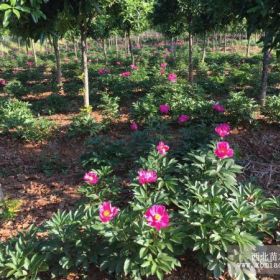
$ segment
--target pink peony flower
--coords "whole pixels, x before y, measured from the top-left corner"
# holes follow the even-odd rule
[[[116,216],[117,216],[118,212],[119,212],[119,208],[111,206],[111,202],[103,202],[99,207],[99,217],[102,223],[106,223],[110,221]]]
[[[154,228],[158,231],[162,229],[160,228],[165,228],[169,226],[169,216],[167,211],[166,210],[165,206],[161,205],[154,205],[148,209],[144,215],[147,221],[149,226]]]
[[[98,183],[99,179],[98,175],[96,175],[98,174],[92,171],[91,171],[89,172],[88,172],[85,174],[83,179],[85,179],[83,180],[89,184],[94,185],[96,185]]]
[[[165,69],[160,69],[160,74],[163,75],[165,74]]]
[[[110,70],[103,68],[102,68],[98,70],[98,74],[100,75],[104,75],[110,73]]]
[[[139,68],[139,67],[133,64],[129,66],[131,67],[130,68],[133,70],[138,70]]]
[[[168,150],[170,149],[169,146],[164,143],[165,142],[160,141],[156,148],[157,148],[158,153],[162,155],[166,155]]]
[[[32,67],[33,66],[33,62],[32,61],[28,61],[27,64],[27,66]]]
[[[131,121],[130,127],[131,131],[137,131],[138,129],[138,124],[137,123],[133,121],[132,123]]]
[[[161,104],[159,107],[160,112],[163,114],[168,114],[170,110],[170,106],[167,104]]]
[[[230,126],[226,123],[221,123],[223,124],[219,124],[217,127],[216,125],[215,131],[219,136],[223,138],[224,137],[229,135],[230,133]]]
[[[142,169],[138,171],[138,180],[141,185],[152,183],[156,182],[157,180],[157,172],[153,170],[142,170]]]
[[[182,114],[182,116],[181,114],[178,118],[178,123],[181,124],[185,123],[186,122],[191,118],[187,115]]]
[[[177,75],[174,73],[170,73],[168,76],[168,80],[173,83],[176,83],[177,79]]]
[[[214,153],[218,158],[223,159],[225,158],[229,158],[233,157],[234,153],[233,149],[231,149],[228,142],[222,141],[217,143],[216,148],[214,152]]]
[[[131,72],[127,71],[125,72],[123,72],[119,75],[122,77],[127,77],[131,76]]]
[[[6,80],[2,79],[0,79],[0,87],[4,87],[7,83]]]
[[[120,65],[119,66],[123,64],[119,61],[118,62],[117,60],[116,65]]]
[[[160,66],[161,68],[165,69],[167,67],[167,63],[161,63]]]
[[[225,113],[225,109],[224,106],[218,103],[215,103],[212,107],[215,111],[223,113],[224,111]]]

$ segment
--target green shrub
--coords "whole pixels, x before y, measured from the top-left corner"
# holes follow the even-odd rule
[[[104,128],[102,124],[97,123],[91,115],[87,110],[81,110],[81,111],[78,115],[73,118],[68,130],[68,136],[71,137],[88,136],[92,136],[97,134]]]
[[[101,98],[101,104],[97,107],[102,110],[102,114],[106,122],[110,122],[117,119],[119,116],[119,104],[120,98],[111,96],[107,93],[102,93]]]
[[[276,122],[280,122],[280,96],[276,96],[268,96],[266,100],[266,104],[265,107],[262,108],[262,113],[272,121]]]
[[[46,140],[51,137],[53,131],[54,131],[55,127],[55,123],[51,121],[47,120],[43,118],[39,118],[37,119],[33,119],[33,121],[29,123],[25,126],[18,129],[17,133],[19,137],[26,141],[36,142]]]
[[[21,97],[25,95],[27,92],[27,88],[23,86],[21,82],[17,80],[11,80],[5,87],[5,92],[6,92],[11,96],[17,97]]]
[[[140,158],[138,162],[139,168],[157,171],[157,181],[150,184],[140,184],[135,172],[129,188],[131,194],[129,203],[123,202],[123,194],[118,186],[119,182],[110,167],[104,166],[94,171],[99,175],[99,183],[95,186],[86,184],[80,188],[89,200],[75,211],[59,212],[38,230],[32,230],[23,240],[22,235],[0,246],[0,275],[4,277],[11,276],[15,280],[17,276],[27,279],[38,276],[38,272],[48,270],[49,276],[63,276],[71,271],[86,274],[92,264],[117,277],[129,277],[140,280],[144,277],[155,276],[160,279],[180,265],[179,258],[189,250],[195,251],[199,261],[218,278],[223,273],[230,261],[227,253],[231,246],[238,246],[241,255],[250,247],[261,243],[265,235],[272,235],[279,219],[280,201],[276,198],[265,198],[260,190],[250,185],[242,185],[237,182],[237,175],[242,170],[231,158],[220,160],[215,157],[213,151],[215,145],[211,144],[207,150],[203,149],[191,153],[179,164],[176,159],[161,155],[154,149],[144,158]],[[146,222],[145,213],[152,205],[165,205],[170,219],[168,226],[158,231]],[[99,205],[108,199],[123,209],[110,222],[102,223],[98,217]],[[246,270],[230,270],[231,276],[246,280]],[[35,234],[42,231],[47,234],[41,239]],[[118,204],[120,198],[123,204]]]
[[[60,113],[64,113],[68,111],[69,109],[69,102],[65,97],[55,93],[50,95],[44,100],[40,100],[33,104],[32,108],[33,106],[34,111],[50,115]]]
[[[30,104],[26,102],[20,101],[16,99],[8,99],[0,104],[0,118],[1,116],[0,124],[0,128],[3,133],[12,133],[12,135],[27,141],[41,141],[47,139],[51,134],[54,128],[54,123],[42,118],[38,119],[34,117],[30,108]]]
[[[47,256],[41,253],[40,248],[41,244],[38,240],[37,235],[38,230],[33,227],[25,234],[20,234],[15,238],[13,238],[6,243],[5,246],[2,243],[0,246],[0,278],[5,279],[20,279],[24,280],[37,279],[38,273],[48,271]]]
[[[158,122],[160,118],[159,111],[158,103],[157,99],[154,94],[150,93],[141,98],[136,102],[132,104],[132,109],[131,116],[132,114],[132,119],[136,120],[141,123],[149,124],[153,124]]]
[[[47,176],[50,177],[54,175],[54,174],[63,173],[63,174],[66,172],[67,168],[66,164],[62,161],[64,160],[56,154],[52,155],[48,154],[44,154],[40,156],[39,170]]]
[[[230,113],[228,117],[230,122],[234,125],[240,123],[251,123],[253,122],[258,109],[258,106],[255,100],[246,96],[245,96],[244,92],[231,92],[229,98],[227,99],[225,104],[227,112]]]
[[[6,133],[13,129],[17,130],[18,128],[23,127],[32,122],[34,117],[30,108],[30,104],[26,102],[20,101],[16,99],[9,99],[2,101],[0,105],[0,127],[2,131],[2,132]]]

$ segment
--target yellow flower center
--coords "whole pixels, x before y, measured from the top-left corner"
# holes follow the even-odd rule
[[[109,214],[111,214],[109,210],[105,210],[103,213],[104,216],[107,217],[111,215]]]
[[[154,217],[156,221],[159,221],[161,219],[161,215],[157,214],[154,216]]]

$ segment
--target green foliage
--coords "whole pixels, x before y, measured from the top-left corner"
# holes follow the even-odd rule
[[[16,199],[7,199],[9,200],[4,200],[0,202],[0,220],[12,219],[13,218],[17,215],[16,214],[20,207],[22,202],[20,200]]]
[[[40,157],[40,165],[39,167],[41,172],[43,172],[46,176],[50,177],[54,175],[55,174],[61,173],[65,173],[67,169],[66,166],[61,157],[60,157],[56,154],[52,155],[44,154],[41,156]]]
[[[280,96],[276,96],[268,96],[266,100],[266,104],[265,107],[262,108],[262,113],[272,121],[276,122],[280,122]]]
[[[96,122],[89,112],[85,110],[81,110],[81,112],[72,119],[72,122],[69,127],[68,134],[69,137],[90,136],[96,135],[97,134],[103,129],[103,125]]]
[[[111,96],[107,93],[102,93],[101,98],[101,104],[97,107],[102,110],[102,114],[105,122],[109,122],[109,123],[118,118],[119,114],[119,104],[120,98]]]
[[[32,113],[30,109],[30,105],[26,102],[20,101],[16,99],[9,99],[2,102],[0,106],[0,117],[1,115],[0,128],[3,133],[11,133],[15,136],[27,141],[39,141],[46,140],[51,134],[54,128],[54,124],[46,119],[40,118],[35,118]]]
[[[138,101],[133,104],[132,111],[132,119],[134,119],[138,121],[139,122],[147,124],[152,124],[158,122],[159,118],[159,108],[156,103],[157,103],[154,95],[152,94],[147,94]]]
[[[160,279],[180,265],[178,257],[183,255],[187,248],[195,252],[201,263],[217,277],[224,271],[229,260],[227,253],[234,244],[242,253],[249,247],[260,244],[265,234],[272,234],[277,225],[280,212],[280,201],[276,198],[267,199],[257,187],[237,183],[236,176],[241,171],[241,167],[235,164],[233,159],[218,160],[213,153],[214,145],[209,145],[210,150],[200,150],[191,153],[179,164],[177,160],[168,156],[162,156],[153,148],[146,158],[140,158],[137,163],[142,169],[157,170],[158,179],[154,184],[140,185],[135,175],[129,187],[132,194],[129,203],[123,201],[123,194],[119,186],[120,182],[110,167],[104,165],[94,171],[99,175],[98,185],[84,185],[79,189],[88,198],[76,211],[59,212],[39,230],[46,233],[46,238],[38,238],[35,233],[25,237],[24,242],[20,236],[10,243],[3,245],[0,251],[0,272],[4,277],[8,275],[23,275],[28,279],[48,267],[52,276],[61,276],[74,271],[87,272],[91,263],[119,277],[129,276],[136,279],[144,277],[155,276]],[[170,221],[168,228],[157,231],[146,223],[144,216],[147,208],[155,204],[167,205]],[[110,223],[101,223],[98,218],[98,205],[105,200],[110,200],[117,206],[122,200],[122,210]],[[237,276],[245,271],[240,271],[232,276]],[[26,262],[33,266],[22,266]],[[22,246],[15,245],[23,242]],[[11,258],[13,265],[9,265]],[[17,253],[20,247],[21,253]]]
[[[11,279],[33,280],[38,279],[38,273],[48,271],[48,267],[46,261],[46,255],[43,255],[40,251],[40,243],[38,243],[37,230],[33,226],[28,232],[24,234],[20,234],[15,238],[13,238],[5,244],[5,248],[1,243],[0,250],[0,276]]]
[[[54,132],[55,125],[54,123],[46,119],[42,118],[36,118],[38,119],[34,119],[24,127],[20,127],[17,132],[18,136],[24,140],[29,141],[35,141],[35,142],[47,140],[52,134],[53,130]]]
[[[23,86],[21,82],[17,80],[11,80],[5,87],[5,92],[11,96],[17,97],[21,97],[25,95],[27,92],[27,88]]]
[[[243,123],[251,123],[254,121],[255,115],[257,112],[258,108],[257,104],[255,100],[247,97],[244,93],[245,92],[232,92],[229,97],[226,101],[226,108],[230,115],[229,116],[229,120],[234,126],[234,124]]]
[[[68,104],[69,104],[65,99],[64,97],[58,94],[50,94],[52,95],[48,96],[46,100],[43,100],[36,104],[36,107],[41,107],[42,109],[41,111],[44,113],[48,113],[49,115],[59,113],[64,113],[68,111]]]
[[[30,105],[26,102],[20,101],[16,99],[9,99],[2,101],[0,105],[0,117],[1,115],[0,125],[1,131],[5,133],[9,132],[10,129],[18,129],[19,127],[23,127],[32,122],[33,121],[33,117],[32,113],[30,109]]]
[[[80,186],[79,192],[83,194],[85,197],[89,199],[91,205],[95,205],[97,207],[104,201],[110,201],[114,203],[120,202],[121,198],[121,195],[122,191],[120,187],[120,179],[113,175],[113,170],[108,166],[101,166],[101,168],[100,169],[92,170],[93,171],[98,175],[100,181],[97,185],[93,186],[89,184],[86,184],[81,187]]]

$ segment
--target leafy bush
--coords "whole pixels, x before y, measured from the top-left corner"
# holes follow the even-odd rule
[[[17,129],[20,127],[25,127],[25,126],[33,121],[33,115],[31,110],[30,109],[30,104],[26,102],[20,101],[16,99],[9,99],[2,101],[0,105],[0,127],[2,131],[2,132],[7,133],[11,129]]]
[[[276,122],[280,122],[280,96],[276,96],[268,96],[266,100],[266,104],[265,107],[262,108],[262,113],[272,121]]]
[[[21,82],[17,80],[11,80],[5,87],[5,92],[6,92],[11,96],[17,97],[21,97],[25,95],[27,92],[27,88],[23,86]]]
[[[101,104],[97,107],[102,110],[102,115],[103,115],[106,122],[110,122],[118,118],[119,114],[119,104],[120,98],[111,96],[107,93],[102,93],[101,100]]]
[[[47,261],[47,257],[40,252],[40,248],[41,244],[38,240],[37,235],[38,230],[33,227],[25,234],[20,234],[15,238],[13,238],[9,241],[3,247],[3,244],[0,245],[0,277],[3,277],[7,279],[21,279],[23,280],[36,279],[39,272],[43,272],[48,271]]]
[[[159,121],[159,117],[160,119],[158,106],[154,94],[147,94],[147,95],[136,102],[132,104],[132,110],[131,114],[133,119],[137,120],[139,122],[149,124],[153,124]]]
[[[1,200],[0,203],[0,221],[3,220],[14,218],[22,203],[21,200],[15,199],[9,199],[7,200]]]
[[[213,154],[214,142],[207,150],[203,149],[191,153],[179,164],[177,160],[160,153],[158,147],[150,152],[146,158],[140,158],[137,163],[142,173],[151,169],[156,175],[152,182],[144,184],[140,179],[140,173],[132,179],[129,189],[132,195],[129,203],[123,200],[123,194],[118,186],[119,182],[110,167],[102,166],[94,171],[100,180],[94,185],[87,183],[79,189],[89,198],[87,202],[74,211],[58,213],[38,230],[47,233],[44,238],[39,238],[34,230],[22,239],[22,235],[0,247],[0,275],[16,277],[18,275],[25,279],[37,276],[37,272],[47,270],[54,276],[60,276],[76,270],[83,274],[88,271],[91,263],[118,277],[130,276],[136,280],[153,275],[162,280],[164,275],[180,265],[179,257],[184,255],[187,249],[195,252],[201,263],[217,277],[224,272],[230,259],[227,253],[232,246],[237,246],[242,254],[248,247],[260,244],[266,234],[272,234],[278,223],[280,204],[279,198],[265,198],[260,190],[250,185],[242,185],[237,182],[236,175],[242,171],[232,158],[219,159]],[[148,218],[148,209],[156,205],[163,206],[169,221],[158,228]],[[99,205],[108,199],[115,205],[122,205],[122,210],[117,211],[107,222],[102,222],[103,213]],[[231,271],[231,276],[246,279],[246,270]],[[155,216],[153,221],[160,221],[160,216]]]
[[[97,123],[93,118],[90,113],[87,109],[82,109],[80,113],[76,116],[73,119],[68,131],[68,136],[70,137],[83,136],[92,136],[97,134],[104,128],[102,124]]]
[[[256,113],[258,109],[257,102],[253,99],[249,98],[245,96],[244,92],[231,92],[229,97],[226,101],[226,106],[227,110],[230,115],[228,117],[230,121],[233,125],[240,123],[252,123],[254,119]]]
[[[0,106],[0,114],[1,118],[0,123],[0,128],[3,133],[11,133],[17,137],[27,141],[41,141],[47,139],[51,134],[54,128],[54,123],[42,118],[36,119],[33,115],[30,109],[30,104],[26,102],[20,101],[16,99],[8,99],[3,102]]]
[[[32,105],[33,109],[37,112],[50,115],[58,113],[64,113],[68,111],[69,107],[69,101],[65,99],[65,97],[58,94],[51,94],[44,100],[37,101],[37,102]]]
[[[51,136],[55,128],[55,126],[54,122],[47,120],[43,118],[39,118],[37,119],[33,119],[33,121],[29,123],[25,126],[24,127],[20,127],[17,132],[17,135],[24,140],[29,141],[34,141],[36,142],[46,140]]]
[[[41,172],[43,172],[46,176],[50,177],[54,174],[61,173],[65,173],[65,172],[67,169],[66,165],[62,160],[57,154],[52,155],[46,154],[42,154],[44,155],[40,156],[40,163],[39,167]]]

